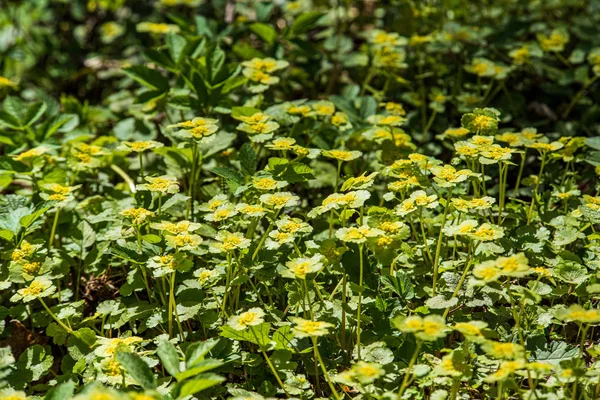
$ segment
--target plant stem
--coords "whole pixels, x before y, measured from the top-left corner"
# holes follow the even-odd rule
[[[360,265],[359,272],[359,288],[357,310],[357,327],[356,331],[357,339],[357,350],[358,360],[361,361],[361,306],[362,302],[363,280],[364,263],[363,258],[363,251],[364,245],[359,243],[359,261]]]
[[[61,321],[50,309],[46,304],[40,296],[38,299],[51,317],[57,322],[59,326],[60,326],[66,331],[70,334],[73,334],[73,330],[68,326]]]
[[[336,400],[341,400],[341,398],[334,386],[326,369],[319,351],[318,352],[317,339],[316,337],[311,337],[313,343],[314,351],[319,362],[324,375],[331,391]]]
[[[433,278],[432,293],[434,297],[436,294],[436,287],[438,276],[438,269],[441,250],[442,245],[443,229],[445,225],[448,213],[450,206],[450,201],[452,194],[453,187],[451,187],[448,192],[448,195],[441,224],[440,230],[437,241],[436,250],[434,261],[433,270]]]
[[[545,150],[542,155],[541,167],[539,172],[534,190],[532,194],[531,204],[530,205],[527,216],[527,224],[529,224],[531,220],[531,216],[533,211],[534,206],[536,197],[537,197],[541,178],[543,173],[546,161],[546,156],[547,152]]]
[[[415,363],[422,345],[422,341],[418,340],[416,344],[416,347],[414,352],[407,367],[407,370],[405,374],[400,388],[398,394],[398,398],[399,400],[402,396],[408,385],[408,382],[409,378],[412,374],[412,369]]]
[[[59,217],[60,212],[60,208],[57,207],[56,210],[53,222],[49,239],[48,248],[48,250],[51,250],[52,248],[56,232],[57,225]]]
[[[526,158],[527,149],[526,148],[522,154],[521,152],[521,161],[518,174],[516,183],[513,195],[513,202],[518,196],[518,192],[520,185],[524,168],[525,164]]]
[[[286,390],[283,383],[269,357],[260,344],[257,344],[259,348],[265,359],[272,373],[275,377],[279,385],[289,399],[290,396]],[[261,343],[255,331],[253,326],[250,326],[250,330],[254,336],[257,342],[257,343]]]
[[[143,157],[143,153],[141,152],[138,153],[140,168],[140,176],[142,183],[144,179],[144,172]]]

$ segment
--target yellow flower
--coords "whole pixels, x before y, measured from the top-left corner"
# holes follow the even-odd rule
[[[335,234],[338,239],[345,242],[360,243],[364,243],[369,238],[378,236],[384,233],[381,230],[367,226],[368,225],[364,225],[359,227],[342,228],[337,230]]]
[[[468,177],[476,175],[471,170],[467,169],[457,170],[451,165],[448,164],[443,166],[435,166],[430,169],[434,177],[435,182],[442,187],[449,187],[453,186],[457,183],[465,181]]]
[[[259,200],[263,203],[276,209],[281,209],[285,207],[292,207],[298,205],[300,198],[296,196],[289,192],[279,192],[272,194],[265,194],[260,196]]]
[[[256,58],[250,59],[252,60],[242,62],[242,66],[248,68],[263,72],[270,74],[278,70],[286,68],[290,64],[284,60],[276,60],[272,58],[263,58],[265,59]]]
[[[488,324],[482,321],[471,321],[467,322],[459,322],[455,324],[453,328],[458,331],[471,341],[479,342],[485,339],[483,332],[483,329],[487,328]]]
[[[10,298],[10,301],[13,302],[21,301],[25,303],[33,300],[37,298],[45,297],[49,296],[54,293],[55,289],[56,289],[53,285],[51,280],[46,277],[42,276],[36,278],[30,283],[28,287],[24,288],[18,290],[17,293]]]
[[[210,251],[217,253],[225,252],[229,252],[233,251],[237,249],[244,249],[250,247],[251,241],[245,237],[242,233],[238,232],[233,233],[226,231],[219,231],[215,237],[216,241],[211,244]]]
[[[259,190],[273,190],[287,186],[287,182],[283,181],[277,181],[269,176],[265,176],[261,177],[252,177],[252,186]]]
[[[323,269],[322,258],[321,254],[317,254],[309,258],[305,257],[301,257],[297,258],[291,260],[286,263],[286,269],[281,271],[283,276],[291,278],[306,279],[306,275],[314,273],[319,271]]]
[[[501,363],[497,371],[487,376],[484,380],[487,382],[495,382],[504,380],[508,378],[512,374],[518,370],[525,368],[525,362],[521,360],[516,361],[505,361]]]
[[[236,210],[242,214],[247,215],[251,217],[259,217],[265,215],[267,210],[262,206],[260,205],[255,205],[243,203],[241,203],[236,205]]]
[[[502,274],[506,276],[515,277],[521,277],[526,275],[532,272],[528,264],[528,260],[524,253],[518,253],[508,257],[501,257],[497,258],[496,263],[500,269]]]
[[[263,323],[265,314],[263,310],[259,308],[252,308],[247,311],[235,316],[232,316],[226,324],[235,330],[241,331],[245,330],[249,327],[259,325]]]
[[[341,383],[351,385],[357,382],[361,384],[368,384],[372,383],[381,377],[385,375],[385,371],[380,364],[371,362],[359,361],[350,368],[350,369],[341,373],[336,376],[336,380]]]
[[[0,88],[9,87],[15,87],[18,85],[9,79],[5,77],[1,76],[0,77]]]
[[[465,128],[459,127],[461,128],[449,128],[444,131],[439,137],[442,141],[447,138],[452,139],[459,139],[464,137],[468,135],[469,134],[469,130]]]
[[[132,208],[121,211],[120,214],[126,217],[131,218],[134,225],[139,225],[143,224],[148,217],[154,216],[154,212],[147,210],[144,208]]]
[[[555,29],[548,35],[542,34],[538,34],[537,38],[541,46],[544,51],[558,52],[562,52],[565,46],[569,40],[569,33],[565,30],[559,29]]]
[[[27,258],[34,254],[41,246],[39,245],[33,245],[27,241],[23,240],[18,248],[17,248],[11,253],[11,257],[12,261],[19,261],[23,259]]]
[[[359,151],[350,151],[338,149],[336,150],[323,150],[322,155],[328,158],[332,158],[341,161],[350,161],[358,158],[362,156],[362,153]]]
[[[43,147],[37,147],[21,153],[19,155],[15,156],[14,155],[14,159],[18,161],[25,162],[37,157],[47,152],[47,148]]]
[[[556,141],[551,143],[539,142],[533,143],[528,145],[527,147],[538,150],[541,153],[543,153],[555,151],[560,149],[564,147],[564,144],[560,142]]]
[[[238,212],[233,204],[228,204],[219,207],[211,213],[204,216],[205,221],[220,222],[235,216]]]
[[[385,109],[389,114],[393,115],[402,116],[406,116],[407,113],[402,104],[392,102],[389,102],[385,103]]]
[[[528,48],[524,46],[509,52],[509,56],[513,59],[514,64],[518,65],[522,65],[528,63],[530,59],[531,54]]]
[[[291,329],[294,336],[298,338],[311,337],[316,337],[323,336],[329,334],[328,329],[333,327],[333,324],[325,322],[319,321],[312,321],[297,317],[293,317],[289,320],[296,325]]]
[[[147,32],[155,34],[161,34],[176,33],[180,30],[177,25],[161,23],[142,22],[137,24],[136,28],[138,32]]]
[[[30,275],[33,275],[38,273],[41,267],[41,263],[39,262],[27,262],[22,265],[22,269],[23,273]]]
[[[501,270],[497,266],[494,260],[490,261],[486,261],[474,267],[472,274],[477,278],[487,283],[494,281],[501,277]]]
[[[445,336],[448,329],[443,318],[438,315],[429,315],[423,318],[419,316],[399,317],[394,320],[394,326],[402,332],[413,333],[418,339],[426,341],[433,341]]]
[[[175,193],[179,193],[179,185],[177,179],[169,176],[164,175],[159,177],[146,177],[145,180],[149,183],[145,184],[136,185],[138,190],[147,190],[151,192],[156,192],[162,194]]]
[[[142,141],[130,142],[126,141],[119,147],[124,150],[140,153],[150,149],[163,147],[164,145],[162,143],[150,140],[151,141]]]
[[[470,237],[476,240],[483,241],[490,241],[498,239],[504,237],[504,229],[500,226],[486,223],[483,224],[476,230],[470,234]]]
[[[590,309],[586,310],[581,306],[577,304],[573,304],[567,308],[558,310],[556,315],[558,319],[565,321],[571,321],[589,324],[595,324],[600,322],[600,309]]]
[[[275,139],[270,143],[264,146],[272,150],[286,151],[291,150],[293,149],[296,142],[296,140],[292,138],[286,138],[277,138]]]
[[[200,228],[201,224],[192,222],[185,220],[183,220],[176,223],[174,223],[167,221],[162,221],[158,223],[153,223],[149,226],[160,231],[165,231],[174,234],[189,233],[194,231]]]
[[[482,345],[482,349],[489,355],[495,358],[502,359],[510,360],[517,359],[522,359],[526,350],[520,344],[512,343],[507,343],[488,341]]]
[[[317,116],[326,116],[324,117],[332,116],[335,112],[335,105],[332,103],[328,101],[320,101],[312,104],[311,106],[313,110],[313,114]]]
[[[197,248],[201,244],[203,240],[199,235],[186,233],[182,233],[177,235],[166,235],[165,237],[166,243],[170,246],[175,249],[182,250],[193,250]]]
[[[286,109],[287,113],[294,115],[308,116],[310,114],[311,110],[310,106],[305,105],[301,105],[297,106],[293,105]]]

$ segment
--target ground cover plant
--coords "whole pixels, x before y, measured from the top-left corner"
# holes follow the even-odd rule
[[[600,92],[600,3],[582,0],[520,1],[282,1],[164,0],[158,1],[94,0],[56,1],[0,2],[0,317],[0,399],[8,399],[322,399],[592,399],[600,397],[600,193]]]

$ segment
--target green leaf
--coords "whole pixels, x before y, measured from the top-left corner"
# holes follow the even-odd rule
[[[60,384],[48,392],[45,397],[45,400],[63,400],[72,398],[74,393],[75,385],[73,381],[70,380]]]
[[[7,156],[0,156],[0,170],[6,171],[17,172],[23,172],[27,171],[28,167],[24,164],[22,162],[15,160],[11,157]]]
[[[9,127],[13,129],[21,129],[20,121],[10,114],[4,111],[0,110],[0,122]]]
[[[240,149],[238,153],[238,156],[240,163],[242,171],[245,175],[252,175],[256,172],[257,164],[257,156],[256,152],[252,148],[252,147],[249,143],[245,143]]]
[[[156,389],[156,382],[155,377],[150,368],[142,358],[135,354],[124,352],[117,352],[116,356],[117,360],[136,382],[145,389]]]
[[[224,64],[226,56],[222,49],[216,44],[209,52],[207,56],[206,63],[208,69],[209,79],[209,83],[213,84],[217,76]]]
[[[47,105],[43,102],[37,102],[29,106],[20,124],[24,127],[28,127],[35,123],[45,112],[47,109]]]
[[[180,64],[182,56],[186,53],[184,51],[187,43],[186,39],[182,36],[175,34],[169,34],[166,39],[167,46],[171,57],[176,64]]]
[[[270,323],[264,323],[251,327],[245,330],[238,331],[229,326],[221,326],[221,336],[234,340],[250,342],[260,346],[262,348],[267,348],[271,341],[269,337]]]
[[[562,261],[558,266],[553,269],[553,275],[558,279],[564,282],[571,284],[580,284],[586,281],[589,277],[587,269],[582,265],[572,261]]]
[[[48,373],[54,362],[54,358],[51,354],[50,347],[46,348],[40,345],[35,345],[28,348],[21,354],[16,364],[16,369],[13,374],[13,378],[18,382],[15,382],[18,387],[23,387],[28,382],[36,381]]]
[[[458,298],[454,297],[450,299],[446,299],[446,298],[442,293],[425,301],[425,305],[432,309],[444,309],[449,308],[455,306],[458,302]]]
[[[559,341],[552,341],[550,342],[546,342],[542,348],[537,348],[532,351],[530,357],[529,356],[530,361],[542,361],[557,365],[562,361],[570,359],[574,357],[578,354],[578,348],[565,342]]]
[[[214,359],[207,359],[201,361],[197,363],[192,367],[189,368],[182,372],[178,373],[174,375],[177,381],[182,381],[188,378],[193,377],[202,373],[213,369],[223,365],[223,361]]]
[[[79,116],[76,114],[60,114],[45,124],[46,128],[45,129],[44,138],[48,138],[58,131],[63,132],[69,132],[76,128],[79,124]]]
[[[50,209],[50,206],[44,206],[43,204],[40,206],[38,206],[36,211],[31,214],[28,215],[23,217],[19,220],[20,225],[24,228],[27,229],[36,221],[48,210]]]
[[[249,28],[250,30],[263,40],[269,44],[273,44],[277,38],[278,34],[276,30],[270,25],[258,22],[257,22],[250,25]]]
[[[310,12],[304,13],[297,17],[291,27],[290,31],[291,35],[298,35],[304,33],[313,27],[319,20],[323,15],[319,12],[314,11]]]
[[[165,92],[169,90],[169,83],[167,79],[159,72],[155,70],[148,68],[144,66],[139,65],[123,69],[124,72],[133,79],[147,87],[161,92]]]
[[[178,353],[175,347],[170,341],[164,340],[158,345],[157,350],[157,354],[160,359],[163,366],[171,376],[177,376],[180,372],[180,362]]]
[[[233,118],[246,117],[248,117],[261,112],[261,110],[253,107],[243,106],[241,107],[233,107],[232,110],[232,114],[231,114]]]
[[[193,395],[201,391],[221,383],[226,379],[216,374],[208,373],[199,376],[195,379],[184,383],[181,387],[179,394],[178,399]]]
[[[408,274],[403,271],[397,271],[394,276],[383,276],[381,280],[384,286],[402,298],[406,300],[410,300],[414,298],[415,294],[414,286]]]
[[[26,111],[25,106],[19,97],[9,96],[3,102],[3,107],[4,111],[14,118],[18,122],[19,126],[20,126]]]
[[[243,176],[238,172],[230,168],[224,167],[216,167],[211,170],[211,172],[224,178],[229,187],[232,192],[235,192],[239,186],[243,184],[244,180]]]

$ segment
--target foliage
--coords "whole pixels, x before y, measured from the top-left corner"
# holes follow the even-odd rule
[[[461,1],[330,2],[305,0],[272,2],[96,0],[54,1],[7,2],[0,10],[0,295],[0,397],[10,399],[256,399],[279,398],[318,399],[598,398],[599,387],[600,259],[600,139],[598,78],[600,74],[600,6],[585,0],[467,2]]]

